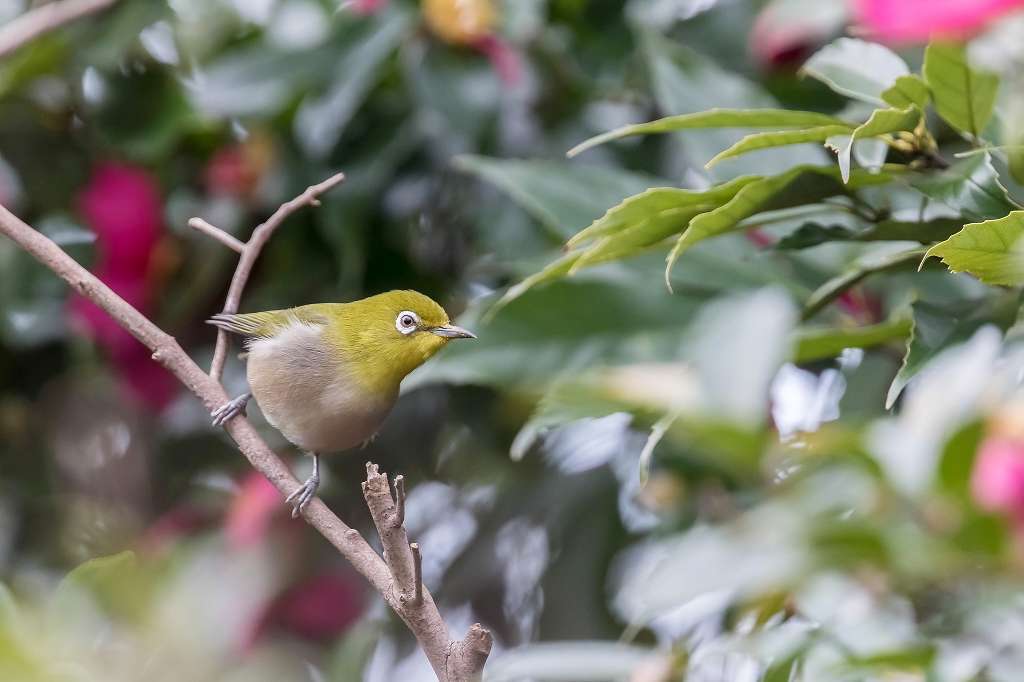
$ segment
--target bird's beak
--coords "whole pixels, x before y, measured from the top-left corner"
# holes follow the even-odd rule
[[[477,338],[475,334],[461,327],[451,324],[448,324],[436,327],[429,330],[433,333],[439,336],[447,338],[462,338],[473,339]]]

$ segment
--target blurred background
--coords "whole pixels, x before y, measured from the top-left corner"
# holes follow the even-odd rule
[[[124,0],[0,59],[0,202],[43,232],[178,339],[203,367],[211,360],[214,334],[203,321],[221,308],[237,255],[186,224],[197,215],[243,239],[280,204],[340,169],[348,181],[287,221],[265,249],[242,301],[243,312],[352,299],[393,288],[415,288],[434,297],[481,339],[446,351],[411,377],[377,440],[360,452],[332,458],[322,498],[338,515],[376,542],[359,487],[367,459],[409,481],[407,526],[424,551],[424,577],[455,634],[479,620],[496,634],[491,678],[722,682],[767,680],[1019,680],[1024,665],[1020,525],[1024,515],[1024,427],[1003,413],[1023,363],[1013,342],[1018,302],[1013,291],[980,316],[934,308],[936,342],[912,360],[918,369],[947,344],[966,341],[916,382],[894,417],[885,400],[903,361],[904,323],[888,344],[790,363],[798,301],[874,247],[859,242],[789,253],[740,234],[702,245],[674,272],[674,295],[662,285],[663,251],[593,269],[530,291],[495,312],[494,299],[556,257],[567,239],[618,202],[653,185],[689,187],[832,157],[820,148],[789,147],[704,170],[704,161],[735,139],[718,131],[633,139],[566,161],[565,151],[588,137],[628,123],[719,106],[841,111],[847,100],[797,71],[807,57],[859,21],[870,2],[703,0]],[[302,522],[291,521],[276,491],[250,468],[197,402],[127,334],[7,241],[0,240],[0,676],[5,680],[430,680],[431,670],[402,625],[343,559]],[[867,281],[821,313],[818,322],[879,325],[912,300],[970,301],[984,286],[938,269]],[[977,55],[1005,76],[1000,107],[1012,102],[1024,24],[1007,3],[977,2],[963,18]],[[250,408],[266,440],[304,475],[302,458]],[[224,380],[230,394],[245,391],[244,365],[232,353]],[[892,36],[912,68],[921,65],[921,38]],[[985,446],[994,453],[993,494],[973,468]],[[0,25],[41,3],[0,0]],[[673,419],[698,394],[707,418]],[[906,188],[891,190],[895,210],[919,203]],[[781,236],[798,224],[790,218],[770,227]]]

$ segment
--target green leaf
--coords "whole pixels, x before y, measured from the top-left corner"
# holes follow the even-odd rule
[[[867,348],[898,340],[906,339],[911,333],[912,323],[909,317],[900,317],[881,323],[859,327],[841,328],[800,328],[795,335],[795,349],[793,360],[797,363],[804,363],[836,357],[846,348]]]
[[[500,386],[545,386],[562,373],[572,374],[597,366],[645,361],[666,361],[678,358],[681,334],[690,327],[696,307],[711,297],[773,285],[785,285],[796,296],[805,296],[807,291],[794,280],[790,264],[741,238],[710,241],[695,248],[674,282],[680,293],[673,297],[652,284],[664,267],[663,255],[651,253],[586,271],[572,278],[563,278],[577,254],[567,254],[563,274],[545,287],[533,288],[518,284],[522,291],[519,297],[510,296],[500,307],[491,298],[478,301],[458,320],[480,336],[474,344],[451,344],[431,362],[424,365],[403,383],[404,392],[429,381]]]
[[[323,95],[307,97],[296,111],[293,124],[295,139],[308,156],[319,159],[327,155],[335,146],[350,121],[380,78],[386,60],[407,37],[412,24],[411,17],[403,12],[384,12],[375,16],[359,34],[345,41],[345,47],[334,65],[334,80]]]
[[[779,241],[773,248],[780,250],[797,250],[816,246],[824,243],[839,241],[860,242],[883,241],[917,241],[923,244],[931,243],[945,239],[962,228],[962,220],[950,218],[938,218],[924,222],[911,222],[891,220],[882,221],[862,230],[857,230],[841,225],[824,225],[813,222],[805,224]]]
[[[1004,332],[1015,322],[1019,305],[1019,293],[1008,292],[1000,295],[979,299],[940,304],[919,301],[912,304],[913,327],[909,338],[901,367],[890,385],[886,399],[886,409],[890,409],[907,384],[936,356],[950,346],[966,342],[982,326],[992,324],[998,327]]]
[[[658,217],[662,213],[682,208],[709,204],[719,205],[735,196],[737,192],[745,186],[759,179],[757,176],[743,176],[703,191],[661,187],[652,188],[627,198],[609,210],[592,224],[569,239],[567,245],[572,249],[589,240],[614,234],[636,226],[643,221]]]
[[[838,93],[876,105],[884,105],[883,93],[893,86],[901,76],[909,75],[909,69],[904,61],[892,51],[880,45],[853,38],[839,38],[813,55],[802,68],[802,72],[823,82]]]
[[[881,96],[886,103],[895,108],[903,109],[912,105],[917,107],[923,111],[930,99],[930,94],[927,85],[921,77],[915,74],[899,76],[892,86],[883,92]]]
[[[49,608],[54,618],[74,618],[81,615],[87,599],[111,612],[127,614],[138,609],[141,589],[145,578],[139,571],[135,554],[129,550],[118,554],[89,560],[70,571],[59,584],[53,595]]]
[[[685,230],[693,218],[707,211],[714,209],[718,204],[706,203],[705,204],[687,205],[660,210],[639,221],[631,227],[610,236],[602,238],[581,252],[578,260],[572,265],[568,274],[572,275],[580,269],[598,264],[631,256],[666,239],[671,236]]]
[[[970,67],[964,45],[959,43],[933,42],[926,47],[923,69],[923,75],[931,91],[937,113],[948,123],[960,132],[968,133],[977,138],[992,117],[999,80],[995,74],[975,70]]]
[[[426,365],[403,386],[404,391],[427,381],[445,381],[458,384],[533,387],[545,385],[562,372],[581,371],[597,362],[619,362],[667,355],[678,346],[679,336],[687,327],[699,301],[684,297],[650,296],[650,269],[623,269],[607,280],[592,278],[558,279],[567,273],[569,265],[564,265],[565,270],[547,287],[527,291],[527,282],[519,283],[523,293],[487,310],[489,302],[482,302],[459,321],[478,333],[480,344],[466,344],[460,348],[453,343],[431,363]],[[485,310],[490,314],[482,319]]]
[[[706,163],[705,167],[709,168],[723,159],[738,156],[751,151],[794,144],[813,142],[823,142],[831,136],[849,133],[853,127],[845,125],[830,125],[791,131],[776,131],[753,134],[745,137],[727,149],[718,154]]]
[[[1008,169],[1013,179],[1024,185],[1024,93],[1020,92],[1018,88],[1013,91],[1008,98],[1005,109],[1001,116],[1004,148],[1006,153]]]
[[[901,131],[913,131],[921,121],[922,113],[915,105],[903,110],[897,109],[878,109],[874,111],[869,119],[854,130],[845,144],[838,151],[838,161],[843,181],[849,181],[851,162],[851,154],[854,143],[861,139],[875,137]]]
[[[641,192],[654,185],[665,184],[656,178],[600,166],[589,166],[537,160],[510,160],[464,155],[454,159],[454,167],[478,176],[503,190],[562,241],[574,233],[599,218],[609,206]]]
[[[988,153],[971,155],[953,163],[950,168],[937,172],[922,174],[910,180],[911,186],[929,198],[939,201],[972,220],[983,220],[1002,217],[1019,207],[1013,202],[1000,182],[998,174]]]
[[[904,268],[918,262],[925,252],[922,248],[894,252],[872,253],[858,259],[842,273],[830,279],[813,292],[805,304],[802,316],[806,321],[844,292],[872,274]]]
[[[720,207],[696,217],[691,221],[688,229],[680,235],[667,259],[665,278],[668,285],[672,267],[683,253],[700,241],[726,233],[735,229],[740,221],[756,213],[810,203],[820,199],[845,193],[846,189],[839,179],[838,168],[815,166],[799,166],[779,175],[762,178],[745,186],[729,201]],[[849,188],[888,183],[891,178],[887,173],[871,174],[860,170],[852,176]]]
[[[1003,218],[968,224],[961,230],[944,241],[931,247],[925,255],[925,259],[934,256],[941,258],[952,272],[968,272],[987,284],[1015,286],[1024,283],[1024,245],[1020,239],[1024,231],[1024,211],[1014,211]]]
[[[624,126],[591,138],[575,146],[566,153],[570,158],[586,150],[612,140],[638,135],[668,133],[683,130],[717,128],[769,128],[842,126],[848,129],[849,124],[837,118],[820,113],[779,109],[724,109],[717,108],[699,112],[670,116],[646,123]]]

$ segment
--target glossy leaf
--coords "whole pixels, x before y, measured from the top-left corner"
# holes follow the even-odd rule
[[[652,188],[627,198],[609,210],[592,224],[569,239],[568,246],[574,248],[589,240],[614,234],[636,226],[643,221],[657,218],[662,213],[692,206],[719,205],[735,196],[737,192],[745,186],[760,179],[756,176],[744,176],[702,191],[663,187]]]
[[[805,224],[779,241],[774,248],[781,250],[799,250],[837,241],[865,242],[876,241],[917,241],[923,244],[931,243],[945,239],[962,228],[962,221],[954,218],[938,218],[924,222],[913,222],[890,220],[882,221],[859,231],[842,225],[826,225],[814,222]]]
[[[903,268],[908,269],[919,262],[925,251],[921,249],[902,250],[895,252],[887,251],[869,254],[858,259],[842,273],[830,279],[813,292],[805,304],[803,312],[803,319],[808,319],[844,292],[872,274]]]
[[[475,175],[499,187],[544,225],[559,239],[564,240],[605,213],[608,207],[630,196],[643,192],[652,186],[664,184],[653,177],[600,166],[589,166],[548,161],[497,159],[469,155],[457,157],[454,163],[457,168]]]
[[[920,110],[913,106],[903,110],[897,109],[876,109],[867,121],[854,129],[847,142],[839,150],[837,155],[840,170],[844,182],[848,182],[850,174],[851,160],[851,155],[854,144],[859,140],[889,134],[900,131],[913,131],[920,121],[922,115]]]
[[[388,12],[380,16],[358,36],[346,41],[346,47],[334,67],[335,78],[329,89],[323,95],[307,98],[300,106],[295,115],[293,128],[296,139],[305,152],[313,158],[323,158],[335,146],[347,125],[379,78],[385,61],[407,36],[412,23],[409,16],[403,12]]]
[[[789,131],[775,131],[748,135],[727,149],[721,152],[707,162],[706,167],[709,168],[722,160],[738,156],[756,150],[788,145],[812,142],[823,142],[831,136],[850,132],[851,127],[847,125],[828,125],[818,127]]]
[[[921,77],[915,74],[911,74],[898,77],[893,85],[882,93],[881,98],[890,106],[901,109],[914,105],[923,111],[930,99],[930,93],[927,85]]]
[[[923,74],[931,92],[937,113],[948,123],[959,131],[978,137],[988,123],[993,113],[999,78],[994,74],[974,69],[970,66],[964,44],[933,42],[926,47]]]
[[[898,340],[906,339],[911,333],[912,323],[909,318],[898,318],[877,324],[856,327],[840,328],[800,328],[795,335],[795,350],[793,356],[794,362],[803,363],[836,357],[846,348],[867,348]]]
[[[1009,197],[988,154],[973,154],[952,164],[950,168],[913,177],[910,181],[911,186],[929,198],[942,202],[965,217],[974,220],[982,220],[1001,217],[1018,208]]]
[[[891,88],[901,76],[909,75],[909,69],[902,59],[886,47],[854,38],[840,38],[812,55],[802,68],[802,72],[823,82],[838,93],[876,105],[884,105],[883,93]]]
[[[993,324],[1005,332],[1015,321],[1019,304],[1019,295],[1015,293],[1006,293],[982,299],[939,304],[919,301],[912,304],[912,327],[901,366],[887,393],[886,409],[891,408],[905,387],[931,360],[948,347],[967,342],[982,325]]]
[[[685,130],[716,128],[770,128],[840,126],[849,126],[845,122],[828,115],[812,112],[765,108],[744,110],[738,109],[713,109],[694,113],[671,116],[646,123],[625,126],[591,138],[570,149],[567,155],[572,157],[588,149],[613,140],[638,135],[667,133]]]
[[[655,101],[662,113],[668,115],[697,115],[720,111],[755,111],[759,117],[765,110],[782,111],[777,101],[761,84],[724,67],[720,62],[675,40],[650,32],[644,34],[642,44]],[[781,172],[797,165],[820,162],[820,152],[807,146],[791,146],[765,149],[749,154],[742,163],[734,162],[701,171],[703,164],[717,153],[738,141],[745,133],[734,127],[719,127],[694,129],[684,133],[675,133],[667,142],[677,162],[689,165],[694,172],[716,182],[747,174],[767,175]],[[795,125],[784,124],[768,126],[773,129],[794,127],[803,128],[844,123],[830,117],[826,120],[821,113],[788,111],[777,115],[795,121],[803,119],[806,123]]]
[[[1015,286],[1024,283],[1024,244],[1020,241],[1024,232],[1024,211],[1015,211],[1003,218],[965,225],[963,229],[942,242],[931,247],[926,254],[925,259],[934,256],[942,259],[952,272],[968,272],[987,284]]]
[[[813,166],[800,166],[778,175],[764,178],[745,186],[728,202],[718,208],[698,216],[692,220],[688,229],[680,235],[668,257],[665,276],[667,285],[672,267],[683,253],[700,241],[723,234],[736,229],[740,221],[757,213],[810,203],[820,199],[845,193],[846,189],[840,180],[838,168]],[[891,178],[886,173],[874,174],[861,171],[854,174],[849,184],[849,188],[888,183]]]

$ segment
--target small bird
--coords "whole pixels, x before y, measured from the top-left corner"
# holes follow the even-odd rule
[[[412,290],[395,290],[347,303],[323,303],[265,312],[216,314],[207,323],[246,337],[249,391],[213,411],[213,424],[220,427],[244,411],[248,400],[254,397],[268,422],[292,443],[313,457],[313,470],[306,482],[285,500],[293,506],[292,517],[297,517],[316,494],[320,483],[320,456],[354,447],[371,439],[395,404],[402,379],[436,353],[452,339],[477,338],[472,333],[451,323],[444,309],[429,297]]]

